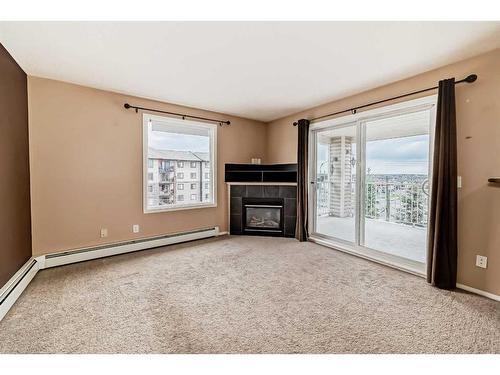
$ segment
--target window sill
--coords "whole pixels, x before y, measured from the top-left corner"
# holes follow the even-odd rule
[[[144,214],[151,214],[167,212],[178,211],[195,209],[212,208],[216,208],[218,203],[214,202],[216,203],[199,204],[189,205],[178,206],[169,208],[151,209],[144,209]]]

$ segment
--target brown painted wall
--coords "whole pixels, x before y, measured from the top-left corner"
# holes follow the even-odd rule
[[[224,181],[224,162],[249,162],[252,157],[265,158],[265,140],[266,124],[235,117],[177,106],[41,78],[29,77],[28,81],[30,121],[30,147],[32,190],[33,249],[35,255],[105,243],[109,243],[218,225],[221,231],[227,230],[226,187]],[[142,206],[142,115],[123,108],[125,101],[141,106],[231,120],[231,126],[218,127],[218,207],[162,213],[144,214]],[[108,238],[100,239],[100,227],[108,228]],[[141,232],[137,234],[132,233],[132,224],[140,224]]]
[[[296,162],[296,128],[292,126],[293,121],[302,118],[311,118],[388,97],[435,85],[441,78],[454,77],[460,79],[471,73],[476,73],[480,77],[473,85],[457,85],[456,92],[458,136],[458,165],[463,187],[459,191],[459,257],[458,282],[469,286],[500,295],[500,187],[488,185],[487,178],[493,176],[500,176],[500,48],[482,55],[350,97],[313,108],[291,116],[271,122],[268,126],[267,141],[267,151],[268,161],[275,163]],[[488,269],[482,269],[475,266],[475,254],[488,255]]]
[[[0,43],[0,195],[0,287],[4,285],[31,256],[30,190],[29,162],[28,153],[28,122],[27,79],[26,75]]]

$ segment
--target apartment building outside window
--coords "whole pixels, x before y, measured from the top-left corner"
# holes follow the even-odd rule
[[[144,160],[145,169],[144,180],[144,213],[203,207],[216,207],[216,145],[217,125],[177,119],[167,117],[143,114]],[[188,198],[183,194],[176,193],[186,189],[185,184],[189,184]]]

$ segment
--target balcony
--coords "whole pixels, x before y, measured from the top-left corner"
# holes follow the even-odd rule
[[[173,173],[175,171],[175,167],[171,166],[170,167],[166,167],[166,168],[161,167],[159,168],[159,172],[160,174],[164,174]]]
[[[425,262],[426,252],[428,201],[427,189],[427,180],[407,182],[367,182],[365,193],[364,216],[365,228],[364,245],[370,248],[420,262]],[[331,216],[330,199],[330,183],[321,181],[318,185],[317,195],[318,213],[316,232],[352,242],[355,240],[355,220],[354,215],[355,203],[354,183],[351,183],[351,194],[348,200],[350,204],[346,208],[344,217]]]

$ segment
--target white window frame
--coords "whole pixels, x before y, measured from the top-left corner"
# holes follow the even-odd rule
[[[211,208],[217,207],[217,138],[218,126],[215,124],[197,121],[185,120],[165,116],[161,116],[145,113],[143,115],[143,210],[144,214],[184,210],[190,209]],[[190,204],[185,204],[169,207],[149,208],[147,196],[148,170],[148,126],[150,121],[162,121],[177,125],[182,126],[187,124],[207,129],[211,135],[209,148],[211,171],[212,175],[211,184],[211,189],[214,199],[210,202],[198,202]]]

